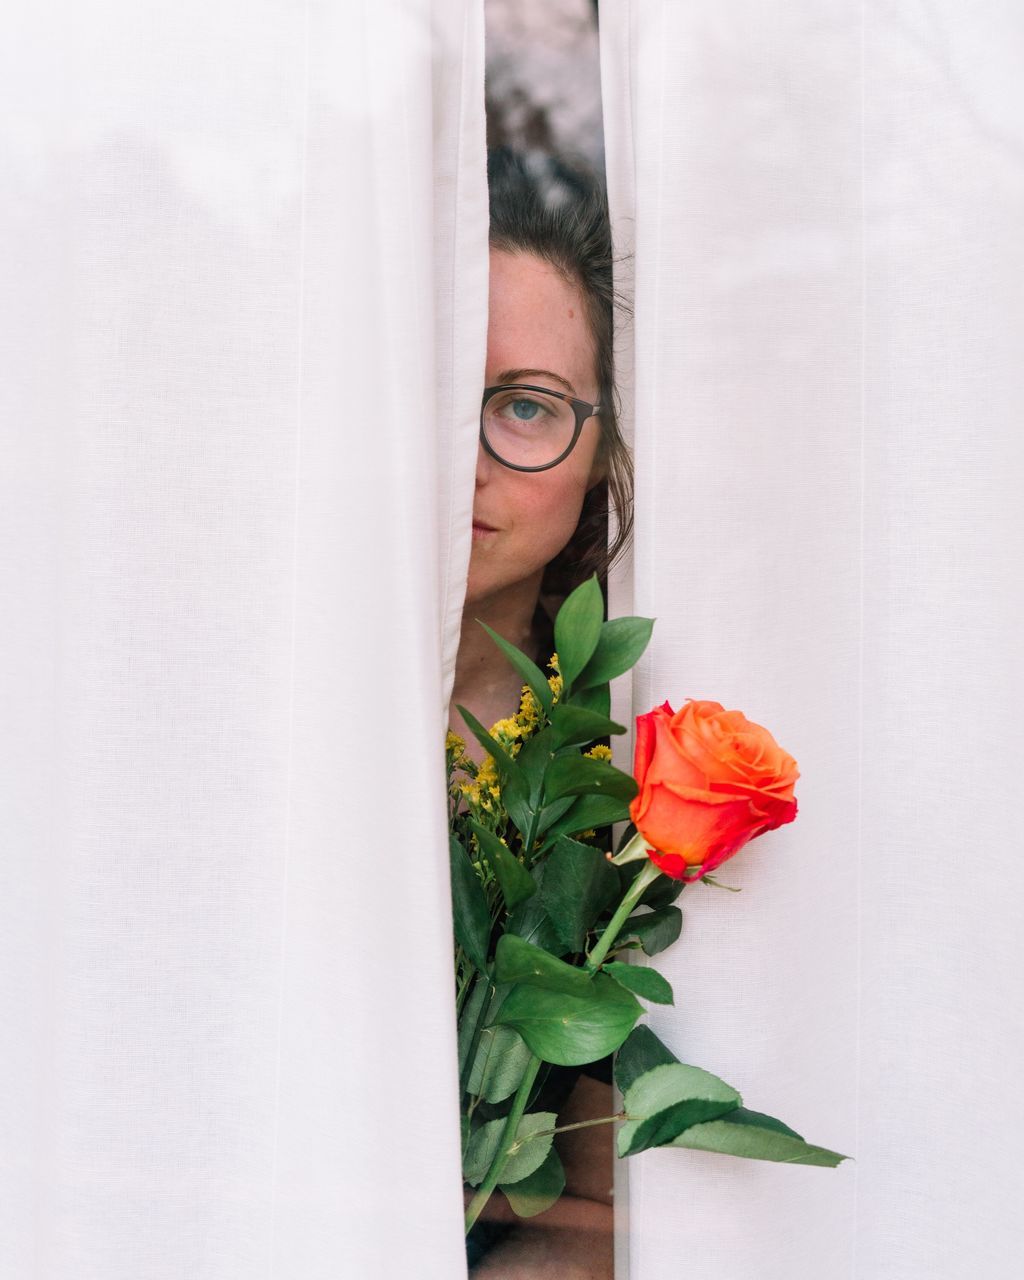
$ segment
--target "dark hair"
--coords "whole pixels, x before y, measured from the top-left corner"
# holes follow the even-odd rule
[[[598,458],[604,465],[606,476],[586,494],[578,525],[570,542],[548,566],[542,591],[561,596],[596,571],[601,578],[629,544],[633,522],[633,472],[631,455],[620,431],[614,372],[614,311],[623,304],[614,291],[612,238],[606,197],[598,181],[585,170],[549,156],[525,156],[503,146],[488,153],[491,248],[514,253],[531,253],[551,264],[582,291],[595,350],[601,412]],[[616,532],[612,545],[607,544],[609,503],[616,513]]]

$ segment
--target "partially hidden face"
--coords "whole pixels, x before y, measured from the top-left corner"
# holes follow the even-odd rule
[[[538,579],[544,567],[566,546],[576,529],[586,491],[601,479],[599,418],[588,418],[572,454],[550,470],[526,474],[508,469],[479,447],[473,515],[473,539],[466,602],[476,604]],[[550,264],[531,254],[491,250],[486,386],[521,382],[565,392],[592,403],[598,402],[598,383],[593,344],[581,291]]]

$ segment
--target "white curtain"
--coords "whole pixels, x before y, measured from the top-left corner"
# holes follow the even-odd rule
[[[185,0],[173,5],[43,3],[7,6],[0,48],[2,175],[0,606],[0,841],[0,1273],[12,1280],[327,1280],[464,1275],[443,777],[444,712],[463,595],[486,324],[486,211],[481,0],[372,0],[334,4]]]
[[[856,1158],[834,1171],[776,1166],[687,1151],[650,1152],[629,1161],[628,1231],[619,1274],[634,1280],[824,1280],[1011,1280],[1024,1252],[1019,1084],[1024,1066],[1023,860],[1018,845],[1024,638],[1024,359],[1024,10],[1007,0],[782,4],[601,0],[602,70],[610,190],[625,285],[635,273],[635,328],[623,338],[622,367],[634,366],[637,529],[633,574],[618,581],[616,611],[656,615],[655,641],[634,682],[635,711],[665,699],[714,698],[767,726],[801,766],[797,822],[758,840],[719,873],[740,895],[697,886],[684,893],[684,935],[663,960],[678,1001],[649,1020],[676,1053],[737,1085],[749,1106],[781,1117],[810,1139]]]

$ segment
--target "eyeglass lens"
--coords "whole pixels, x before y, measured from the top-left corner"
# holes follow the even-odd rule
[[[532,390],[509,389],[496,391],[484,405],[482,420],[483,431],[490,448],[503,460],[516,466],[537,467],[556,461],[572,443],[576,422],[573,408],[567,401]]]

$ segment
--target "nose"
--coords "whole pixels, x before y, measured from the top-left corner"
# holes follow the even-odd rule
[[[478,454],[476,468],[476,483],[477,487],[484,485],[492,477],[494,468],[498,466],[494,459],[487,453],[478,437]]]

